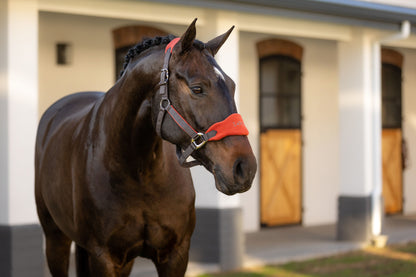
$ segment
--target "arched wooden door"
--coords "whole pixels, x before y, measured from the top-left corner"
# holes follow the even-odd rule
[[[132,26],[126,26],[118,28],[113,30],[113,40],[115,52],[115,56],[116,80],[117,80],[121,71],[122,71],[125,57],[129,49],[135,45],[140,42],[145,38],[151,38],[157,36],[164,36],[168,34],[167,32],[160,29],[155,28],[147,26],[134,25]]]
[[[301,222],[301,64],[302,48],[296,44],[283,40],[273,39],[257,43],[260,60],[260,116],[261,134],[260,138],[261,156],[260,164],[261,184],[261,224],[267,226],[294,224]]]
[[[402,212],[403,208],[403,186],[402,175],[403,171],[402,150],[402,74],[401,70],[403,61],[403,56],[396,51],[389,49],[382,49],[382,123],[383,127],[382,134],[382,158],[383,190],[384,206],[386,214],[394,214]]]

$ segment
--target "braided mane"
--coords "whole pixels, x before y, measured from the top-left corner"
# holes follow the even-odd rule
[[[147,38],[142,40],[144,41],[141,42],[129,49],[128,53],[126,54],[123,66],[123,69],[120,74],[120,78],[122,76],[130,61],[135,57],[139,55],[144,51],[154,46],[160,45],[167,44],[176,37],[172,35],[166,35],[168,36],[160,37],[162,36],[157,36],[153,38]]]
[[[134,58],[139,55],[146,50],[154,46],[162,45],[166,45],[173,40],[173,39],[177,37],[171,34],[166,36],[160,37],[162,36],[157,36],[153,38],[147,38],[142,40],[144,41],[141,42],[129,49],[128,53],[126,54],[123,66],[123,69],[120,74],[120,78],[122,76],[130,61]],[[205,44],[199,40],[195,40],[194,42],[194,46],[195,46],[200,50],[201,50],[205,48]]]

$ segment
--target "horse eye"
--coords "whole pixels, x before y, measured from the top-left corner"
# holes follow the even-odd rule
[[[195,94],[201,94],[203,92],[201,87],[197,86],[193,86],[195,87],[191,87],[192,92]]]

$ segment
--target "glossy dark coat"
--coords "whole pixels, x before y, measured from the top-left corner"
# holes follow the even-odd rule
[[[162,138],[155,134],[155,122],[159,108],[158,84],[163,61],[165,44],[149,48],[131,61],[120,79],[107,93],[91,92],[72,94],[58,101],[47,110],[39,123],[35,157],[35,192],[38,214],[46,239],[46,252],[49,269],[54,277],[67,276],[71,242],[76,244],[77,276],[129,276],[135,257],[140,256],[152,259],[160,276],[183,276],[186,270],[191,236],[195,225],[195,215],[194,204],[195,194],[189,169],[180,166],[175,153],[175,145],[185,146],[189,144],[189,137],[166,115],[162,127]],[[227,38],[231,30],[205,44],[205,50],[194,47],[195,20],[181,38],[180,42],[174,49],[170,63],[169,97],[175,107],[194,128],[203,131],[214,123],[237,111],[233,100],[234,84],[227,75],[223,81],[215,72],[213,66],[219,68],[213,57]],[[242,136],[232,136],[216,142],[210,142],[192,155],[214,174],[218,190],[228,194],[246,191],[250,187],[256,171],[256,162],[247,138]],[[194,88],[201,87],[202,92]]]

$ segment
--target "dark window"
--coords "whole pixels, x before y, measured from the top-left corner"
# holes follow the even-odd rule
[[[275,56],[265,57],[260,60],[260,111],[261,127],[263,131],[272,128],[283,128],[292,129],[301,127],[301,65],[298,60],[287,56],[277,55]]]
[[[402,94],[401,92],[402,88],[402,75],[401,68],[397,66],[391,64],[383,63],[382,66],[382,124],[383,128],[401,128],[402,122]]]
[[[71,63],[72,55],[72,49],[71,44],[67,43],[57,43],[56,46],[56,63],[59,65],[68,65]]]

